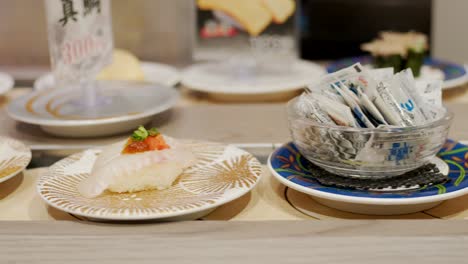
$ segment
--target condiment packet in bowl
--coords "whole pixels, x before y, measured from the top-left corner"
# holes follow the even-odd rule
[[[437,107],[442,107],[442,89],[443,81],[438,79],[424,79],[416,81],[416,92],[421,96],[424,101],[430,105],[433,105]]]
[[[354,160],[360,162],[364,163],[377,162],[381,163],[385,162],[386,156],[382,153],[381,149],[379,149],[374,146],[375,143],[374,138],[375,136],[376,135],[372,134],[369,139],[366,143],[364,147],[360,149],[356,155]]]
[[[339,103],[346,104],[343,98],[336,92],[331,89],[329,89],[327,84],[326,83],[324,87],[322,83],[315,83],[317,84],[307,86],[306,88],[306,92],[309,93],[313,93],[322,95],[334,101],[341,102]]]
[[[442,105],[442,81],[434,79],[435,80],[429,80],[419,80],[416,84],[416,91],[420,98],[419,98],[421,102],[418,103],[426,118],[430,121],[436,120],[440,118],[445,114],[445,110]]]
[[[386,68],[370,69],[369,72],[372,77],[376,80],[379,81],[383,81],[388,80],[392,78],[394,74],[394,68],[392,67],[388,67]]]
[[[294,142],[303,155],[317,165],[327,170],[340,175],[354,177],[384,177],[395,176],[418,167],[432,158],[445,141],[452,116],[441,105],[441,81],[428,80],[416,84],[411,70],[405,70],[393,75],[393,68],[373,70],[366,69],[358,63],[349,67],[323,77],[316,83],[308,87],[307,91],[287,107],[290,114],[293,106],[297,104],[302,116],[308,119],[298,118],[294,115],[289,116],[291,134]],[[440,118],[440,122],[430,123]]]
[[[361,86],[367,94],[375,95],[374,91],[377,85],[377,83],[374,78],[370,75],[369,71],[363,67],[360,63],[356,63],[356,64],[333,73],[327,75],[322,78],[322,83],[329,85],[333,83],[337,84],[349,82]]]
[[[364,92],[361,87],[357,87],[356,89],[359,100],[359,102],[362,108],[366,110],[373,119],[377,121],[377,127],[380,125],[386,125],[388,124],[384,117],[383,116],[374,104]]]
[[[326,111],[323,110],[320,105],[318,101],[314,98],[313,98],[306,93],[305,93],[300,96],[300,98],[297,103],[296,106],[297,110],[300,114],[309,119],[311,119],[317,122],[317,123],[326,124],[335,124],[335,123],[329,116]]]
[[[421,102],[420,98],[416,92],[415,82],[412,73],[410,69],[397,73],[392,79],[391,84],[390,91],[394,97],[398,104],[401,110],[402,118],[406,121],[412,125],[421,125],[425,123],[426,119],[419,106],[417,102]]]
[[[369,119],[364,113],[356,100],[359,100],[356,95],[354,95],[344,83],[340,83],[343,87],[342,89],[339,85],[332,84],[332,87],[338,91],[338,92],[344,99],[347,104],[352,110],[360,126],[366,128],[375,128],[375,127]]]
[[[377,90],[377,95],[372,99],[375,105],[388,123],[388,124],[397,126],[402,127],[414,125],[409,117],[405,117],[405,113],[391,92],[389,86],[386,82],[380,82],[377,87],[376,92]]]
[[[314,93],[308,93],[304,99],[312,100],[318,103],[318,104],[328,115],[334,122],[336,124],[340,126],[358,127],[356,123],[355,119],[349,107],[337,101],[332,100],[329,98],[320,94]]]
[[[351,66],[324,76],[316,83],[307,88],[309,96],[302,99],[314,98],[313,109],[321,108],[337,125],[364,128],[375,128],[381,125],[387,125],[401,127],[405,127],[421,125],[440,117],[445,113],[441,105],[441,81],[427,81],[416,84],[411,69],[405,70],[393,75],[393,68],[374,69],[370,70],[363,67],[359,62]],[[349,120],[352,115],[355,121]]]

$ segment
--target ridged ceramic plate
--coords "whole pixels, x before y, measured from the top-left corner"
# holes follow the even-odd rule
[[[31,160],[31,150],[26,146],[22,143],[16,140],[10,138],[4,137],[0,137],[0,182],[3,182],[17,175],[25,169]]]
[[[192,149],[197,159],[196,164],[184,171],[170,188],[163,190],[144,191],[133,193],[113,193],[107,192],[97,198],[85,198],[77,190],[78,183],[87,178],[98,155],[101,150],[89,150],[73,155],[58,162],[50,167],[49,171],[40,178],[37,189],[41,197],[51,206],[69,213],[91,219],[104,220],[186,220],[200,217],[221,205],[238,198],[250,191],[259,181],[261,173],[261,165],[258,160],[248,153],[231,145],[194,141],[186,141],[185,144]]]

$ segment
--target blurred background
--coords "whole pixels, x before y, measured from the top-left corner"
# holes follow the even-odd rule
[[[191,60],[193,44],[193,38],[195,15],[194,2],[190,0],[178,0],[174,1],[160,0],[112,0],[113,27],[115,46],[130,51],[142,59],[174,64],[186,63]],[[14,1],[0,0],[0,71],[4,71],[13,75],[18,83],[32,81],[49,69],[49,56],[44,1],[40,0],[20,0]]]
[[[300,18],[301,50],[302,57],[309,59],[336,59],[363,54],[360,48],[360,44],[372,40],[382,30],[388,30],[405,32],[412,30],[424,33],[431,38],[432,0],[383,0],[379,1],[367,0],[302,0],[302,13]]]
[[[329,60],[362,54],[359,45],[374,38],[380,30],[396,30],[400,31],[415,30],[428,34],[430,41],[430,55],[459,63],[468,63],[468,35],[463,33],[466,23],[465,12],[468,8],[468,1],[462,0],[300,0],[295,24],[300,56],[305,59],[314,60]],[[157,61],[174,64],[186,64],[192,60],[196,39],[196,10],[194,1],[190,0],[169,1],[165,0],[112,0],[114,35],[116,47],[129,50],[143,60]],[[49,62],[45,19],[43,1],[33,0],[18,0],[12,1],[0,0],[0,70],[11,73],[19,80],[37,77],[37,73],[48,66]]]

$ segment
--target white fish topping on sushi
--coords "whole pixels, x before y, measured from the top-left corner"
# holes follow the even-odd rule
[[[103,149],[96,161],[89,177],[81,182],[78,186],[79,192],[84,196],[90,198],[97,197],[107,190],[111,192],[123,193],[157,189],[162,190],[170,187],[177,178],[182,174],[184,169],[194,164],[195,158],[194,154],[188,149],[179,144],[174,139],[167,137],[163,137],[156,129],[147,130],[143,127],[139,127],[128,141],[115,143]]]

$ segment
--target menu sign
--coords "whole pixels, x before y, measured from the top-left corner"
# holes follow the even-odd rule
[[[52,68],[56,84],[61,85],[72,85],[81,82],[88,82],[94,79],[96,75],[100,72],[102,68],[111,62],[113,46],[110,7],[110,0],[45,0],[47,18],[49,46]]]
[[[195,51],[195,60],[228,60],[232,57],[237,58],[240,54],[244,54],[248,57],[254,55],[258,61],[258,56],[262,57],[260,60],[267,57],[275,57],[279,53],[285,56],[293,59],[297,57],[297,51],[295,43],[296,38],[295,19],[298,4],[298,1],[292,0],[197,0],[197,45]]]

